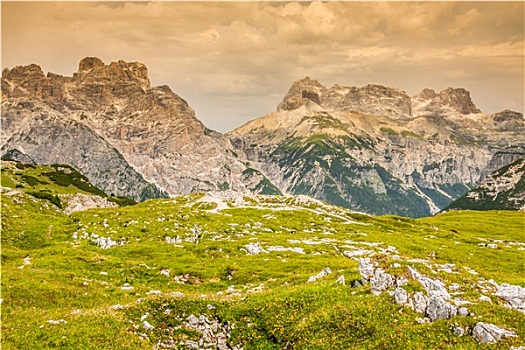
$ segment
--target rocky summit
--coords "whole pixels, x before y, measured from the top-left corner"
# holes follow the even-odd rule
[[[413,217],[429,215],[435,213],[478,184],[489,172],[517,160],[524,144],[525,122],[522,114],[506,110],[492,115],[482,113],[474,104],[467,89],[449,88],[437,93],[429,88],[412,97],[398,89],[377,85],[354,87],[335,85],[328,89],[314,79],[307,77],[294,83],[275,112],[252,121],[229,133],[235,145],[245,152],[252,165],[264,174],[285,193],[306,195],[360,211],[383,214],[393,213]]]
[[[96,57],[87,57],[80,62],[78,71],[70,78],[51,73],[45,75],[39,66],[34,64],[4,70],[2,74],[2,155],[14,154],[37,163],[64,163],[73,165],[81,171],[95,184],[106,191],[141,199],[169,194],[173,195],[201,191],[229,189],[244,192],[279,193],[260,172],[246,166],[243,153],[236,151],[226,137],[205,127],[197,118],[187,102],[176,94],[167,86],[151,87],[146,66],[142,63],[119,61],[106,64]]]

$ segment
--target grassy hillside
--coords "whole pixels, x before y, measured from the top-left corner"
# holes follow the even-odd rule
[[[46,200],[22,193],[10,194],[5,191],[2,197],[2,349],[109,349],[190,348],[203,337],[197,328],[188,327],[192,316],[204,316],[227,335],[229,344],[247,349],[438,349],[449,348],[476,349],[480,347],[471,336],[456,337],[450,329],[455,325],[472,328],[477,321],[492,323],[516,332],[518,336],[483,348],[496,349],[525,344],[525,319],[518,311],[507,309],[502,301],[480,289],[488,279],[524,286],[524,214],[517,212],[453,212],[418,220],[391,216],[377,217],[360,214],[301,197],[260,196],[219,198],[197,194],[170,199],[152,200],[130,207],[87,210],[66,216]],[[474,315],[421,324],[416,321],[421,315],[406,307],[398,306],[388,294],[372,295],[369,286],[352,288],[348,284],[360,278],[357,261],[344,256],[343,251],[366,250],[371,259],[393,275],[409,278],[408,266],[450,285],[457,282],[461,299],[473,302],[467,306]],[[104,250],[95,242],[97,237],[111,237],[117,245]],[[312,283],[306,281],[328,266],[333,273]],[[256,255],[246,254],[247,245],[256,243],[266,251]],[[411,279],[405,289],[414,292],[422,289],[417,282]],[[477,245],[488,242],[498,244],[497,250]],[[482,293],[491,297],[492,303],[478,301]],[[346,286],[335,283],[340,275],[345,275]],[[39,181],[48,181],[35,172],[33,176]],[[11,178],[12,184],[20,182],[18,178]],[[445,266],[454,271],[444,273]]]

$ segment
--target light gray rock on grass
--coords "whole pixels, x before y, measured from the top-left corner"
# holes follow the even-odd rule
[[[516,337],[516,334],[513,332],[499,327],[493,324],[478,322],[472,331],[472,336],[478,343],[485,344],[496,343],[501,340],[502,337]]]
[[[375,295],[380,295],[382,291],[386,290],[394,286],[394,281],[393,277],[382,269],[379,268],[375,270],[374,276],[370,280],[370,285],[371,293]]]
[[[515,285],[511,285],[504,283],[499,285],[495,294],[494,295],[501,299],[505,300],[510,308],[515,309],[524,313],[525,313],[525,288]]]
[[[441,319],[445,319],[445,320],[457,315],[457,307],[451,304],[446,301],[439,295],[433,294],[435,295],[431,295],[428,301],[428,305],[426,311],[426,316],[430,318],[431,321],[435,321]]]
[[[327,267],[324,269],[316,275],[314,276],[310,276],[307,282],[311,283],[317,281],[317,280],[326,276],[332,273],[331,269],[328,267]]]

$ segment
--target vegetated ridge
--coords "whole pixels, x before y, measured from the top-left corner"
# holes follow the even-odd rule
[[[525,210],[525,157],[518,160],[495,171],[486,177],[481,184],[447,206],[445,210],[457,209],[464,210]]]

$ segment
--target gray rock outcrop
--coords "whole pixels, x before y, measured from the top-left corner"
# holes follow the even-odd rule
[[[472,335],[475,340],[480,343],[485,344],[496,343],[502,339],[502,337],[515,337],[516,335],[514,332],[501,328],[493,324],[488,323],[478,322],[475,326],[472,331]]]

